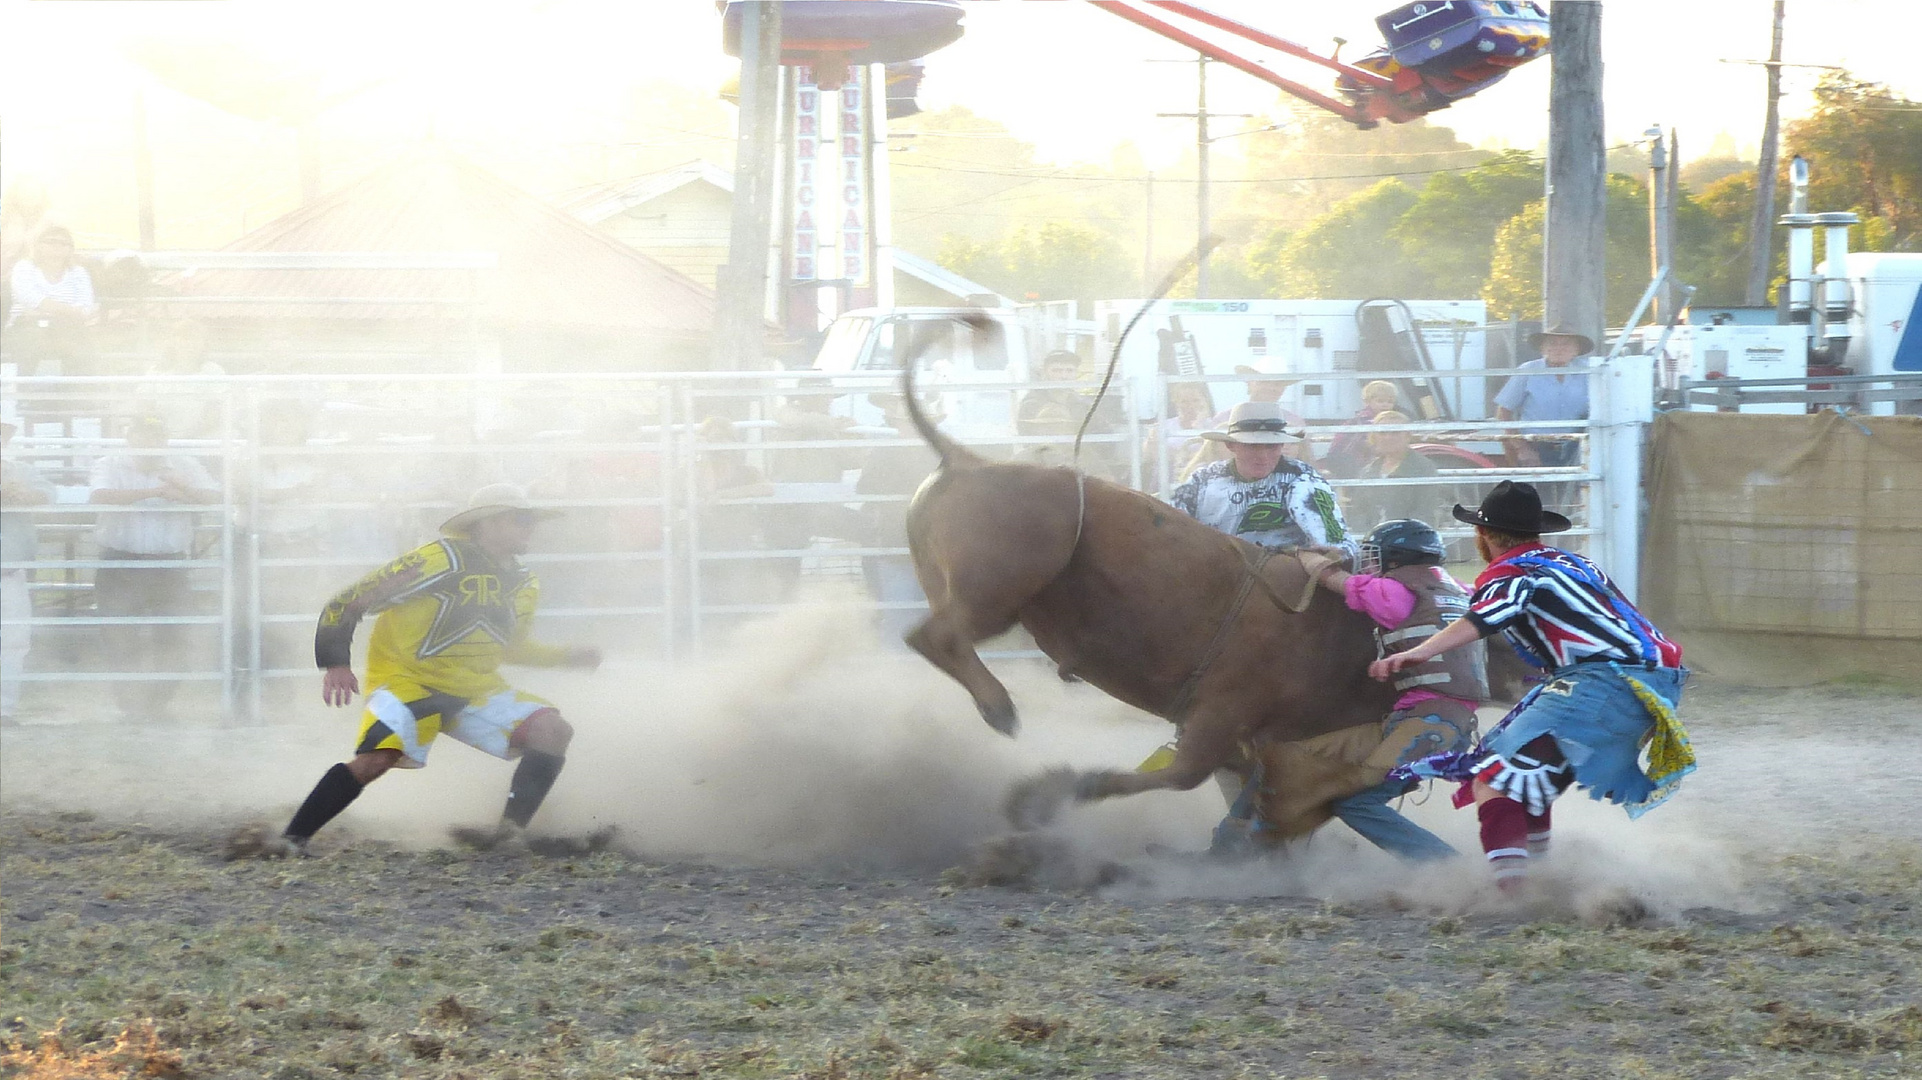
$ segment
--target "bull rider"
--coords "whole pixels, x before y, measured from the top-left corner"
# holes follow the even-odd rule
[[[1544,678],[1470,753],[1438,755],[1397,768],[1390,777],[1460,780],[1455,806],[1477,805],[1482,844],[1499,888],[1512,895],[1526,887],[1529,860],[1547,852],[1553,801],[1572,786],[1585,787],[1593,798],[1621,805],[1633,819],[1670,797],[1695,764],[1693,749],[1676,713],[1687,677],[1679,647],[1644,617],[1597,565],[1580,555],[1542,543],[1541,536],[1570,529],[1568,518],[1543,509],[1539,492],[1531,484],[1503,481],[1472,511],[1456,504],[1453,516],[1475,527],[1477,549],[1488,566],[1477,578],[1466,615],[1417,646],[1373,662],[1368,673],[1380,681],[1500,631],[1528,663],[1547,672]],[[1639,761],[1645,746],[1650,760],[1646,772]]]
[[[1467,614],[1469,593],[1443,568],[1447,548],[1435,529],[1419,519],[1401,519],[1381,523],[1361,542],[1358,572],[1350,574],[1329,556],[1307,551],[1298,556],[1321,585],[1343,596],[1348,608],[1367,615],[1379,625],[1376,636],[1380,653],[1407,651],[1434,637]],[[1484,650],[1479,639],[1450,652],[1436,655],[1396,675],[1394,686],[1402,692],[1382,724],[1382,742],[1363,763],[1387,778],[1392,769],[1439,754],[1461,753],[1470,747],[1476,724],[1475,704],[1488,698]],[[1420,785],[1413,777],[1392,777],[1333,803],[1334,815],[1383,851],[1411,861],[1436,861],[1459,854],[1449,844],[1412,822],[1389,804]]]

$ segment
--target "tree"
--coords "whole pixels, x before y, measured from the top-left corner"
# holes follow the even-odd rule
[[[1509,150],[1490,161],[1463,172],[1437,174],[1428,181],[1414,204],[1390,232],[1405,256],[1425,277],[1422,295],[1437,297],[1474,296],[1488,275],[1496,233],[1501,225],[1543,194],[1544,166],[1529,153]]]
[[[1811,166],[1810,207],[1813,212],[1852,210],[1863,218],[1864,226],[1851,232],[1851,243],[1868,250],[1910,250],[1922,244],[1922,104],[1893,93],[1883,85],[1856,80],[1844,71],[1826,74],[1815,89],[1816,107],[1810,115],[1787,126],[1783,138],[1791,153],[1808,159]]]
[[[1604,312],[1611,323],[1626,320],[1650,280],[1646,186],[1620,174],[1608,176],[1606,188],[1607,243],[1604,251],[1606,294]],[[1489,273],[1482,290],[1491,318],[1542,318],[1542,255],[1545,203],[1538,199],[1497,229]]]
[[[1421,272],[1404,258],[1400,244],[1393,235],[1395,227],[1418,200],[1418,192],[1398,179],[1388,179],[1335,205],[1331,210],[1287,238],[1273,264],[1279,275],[1268,282],[1270,293],[1287,297],[1357,298],[1413,295]]]
[[[1700,305],[1735,305],[1744,303],[1747,271],[1746,252],[1756,185],[1751,171],[1728,174],[1708,185],[1698,196],[1684,188],[1676,212],[1676,277],[1680,283],[1697,287],[1692,303]]]
[[[1051,222],[1035,228],[1023,226],[997,241],[978,241],[952,234],[942,240],[939,259],[942,264],[1014,298],[1091,301],[1129,294],[1138,280],[1138,271],[1117,240],[1093,229],[1069,222]]]

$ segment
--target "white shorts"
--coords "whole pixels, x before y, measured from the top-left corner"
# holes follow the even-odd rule
[[[503,760],[519,756],[520,750],[510,746],[511,736],[533,714],[555,708],[551,703],[537,696],[513,690],[501,691],[481,701],[470,701],[449,716],[432,712],[420,717],[390,689],[384,686],[374,690],[366,700],[356,754],[378,749],[397,749],[402,755],[395,767],[424,768],[429,747],[440,733]]]

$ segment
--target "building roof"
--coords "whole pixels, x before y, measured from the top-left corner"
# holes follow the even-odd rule
[[[599,184],[569,196],[560,203],[560,209],[589,224],[596,224],[695,182],[704,182],[731,196],[733,189],[733,177],[731,172],[711,162],[696,160],[666,169],[622,180]]]
[[[195,305],[195,314],[211,317],[309,317],[363,320],[478,317],[490,324],[691,337],[711,332],[716,308],[715,295],[703,286],[441,147],[413,151],[357,182],[262,226],[222,250],[238,253],[488,252],[498,256],[497,269],[486,271],[435,269],[353,269],[347,270],[211,269],[164,278],[171,292],[184,295],[333,301]]]
[[[726,169],[706,160],[695,160],[662,170],[596,186],[563,199],[560,208],[589,224],[597,224],[693,183],[702,182],[730,195],[733,190],[733,174]],[[993,294],[1005,306],[1013,306],[1013,301],[926,258],[896,247],[890,252],[896,271],[921,281],[960,300]]]
[[[1015,307],[1013,299],[1002,296],[994,290],[950,270],[933,261],[899,248],[894,248],[890,254],[896,271],[921,281],[962,301],[985,296],[994,296],[997,306]]]

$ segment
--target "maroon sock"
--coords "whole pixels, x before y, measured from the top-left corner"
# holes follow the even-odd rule
[[[1539,815],[1527,814],[1527,847],[1531,856],[1538,858],[1546,854],[1550,845],[1552,806]]]
[[[1506,797],[1496,797],[1483,802],[1478,808],[1481,842],[1498,885],[1505,893],[1520,889],[1527,876],[1529,817],[1521,804]]]

